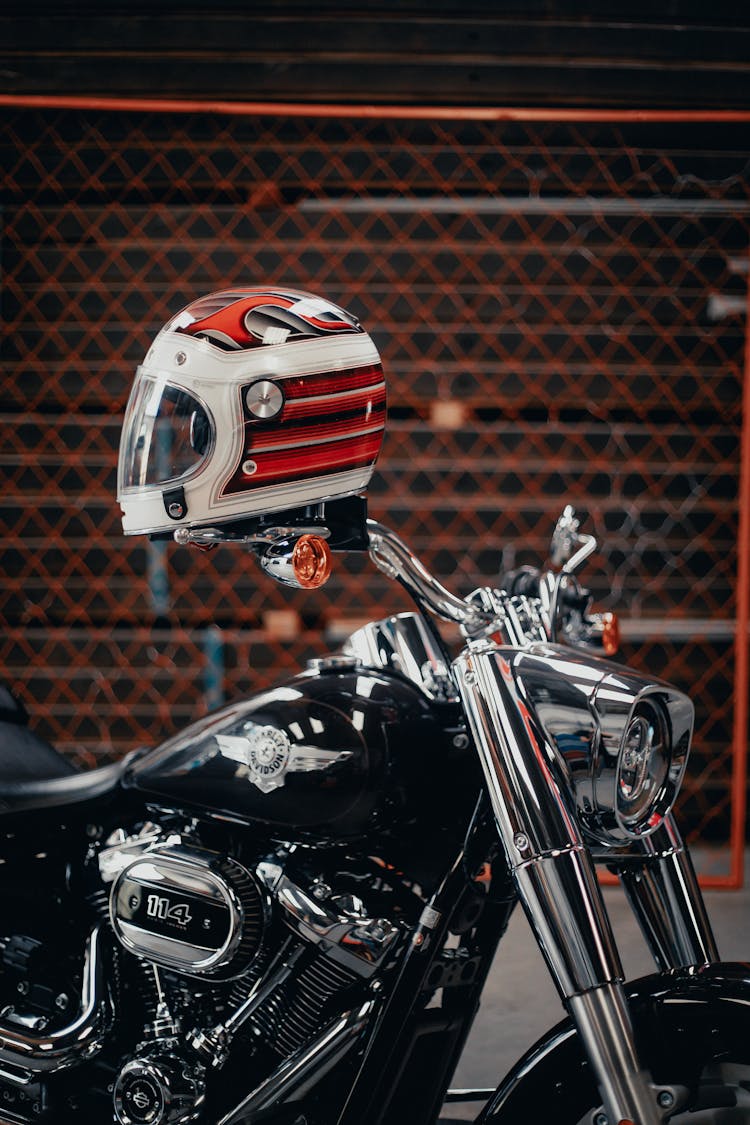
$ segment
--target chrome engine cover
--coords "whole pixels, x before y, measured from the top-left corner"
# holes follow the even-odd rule
[[[164,845],[150,849],[126,864],[112,885],[109,910],[112,927],[121,944],[132,953],[160,965],[192,976],[231,979],[244,973],[260,951],[269,907],[266,893],[250,873],[233,858],[195,848]]]

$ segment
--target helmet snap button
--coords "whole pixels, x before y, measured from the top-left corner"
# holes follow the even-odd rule
[[[277,384],[269,380],[260,380],[250,385],[245,394],[245,400],[249,413],[255,418],[268,421],[276,417],[280,412],[284,404],[284,397],[283,393]]]

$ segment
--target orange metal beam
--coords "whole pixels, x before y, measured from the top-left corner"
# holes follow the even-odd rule
[[[743,884],[747,787],[748,725],[748,628],[750,624],[750,271],[748,272],[747,309],[745,328],[745,354],[742,409],[742,426],[739,495],[737,596],[736,616],[734,695],[733,762],[731,790],[732,796],[732,820],[730,842],[732,875],[735,879],[734,886],[739,887]]]
[[[689,122],[735,123],[750,122],[750,110],[677,110],[510,107],[477,106],[371,105],[316,103],[233,102],[209,100],[94,97],[90,96],[1,94],[0,105],[11,107],[186,113],[212,113],[239,116],[284,115],[298,117],[306,116],[323,118],[402,119],[549,122],[657,122],[668,123]]]

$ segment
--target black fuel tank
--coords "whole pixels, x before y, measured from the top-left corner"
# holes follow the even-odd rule
[[[456,755],[448,720],[457,716],[442,714],[420,691],[399,677],[361,667],[332,672],[304,673],[282,685],[212,713],[133,763],[128,784],[180,806],[195,807],[247,823],[261,823],[273,828],[302,830],[331,837],[350,837],[415,814],[434,797],[436,785],[450,790],[454,782],[449,760]]]

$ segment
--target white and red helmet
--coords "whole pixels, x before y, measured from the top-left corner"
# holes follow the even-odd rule
[[[156,337],[135,378],[123,424],[118,471],[118,499],[122,508],[124,534],[160,533],[179,527],[203,527],[300,507],[356,494],[367,486],[382,442],[385,420],[385,386],[380,358],[372,341],[355,317],[321,297],[281,288],[252,288],[221,291],[194,301],[168,322]]]

